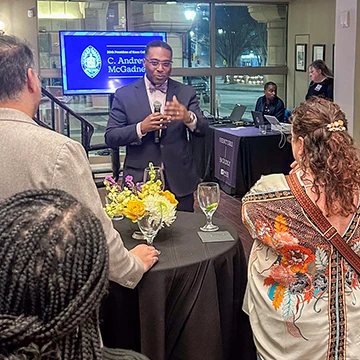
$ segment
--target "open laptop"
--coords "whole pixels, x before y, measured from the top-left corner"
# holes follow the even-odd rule
[[[268,125],[269,129],[270,127],[269,122],[265,119],[263,113],[259,111],[251,111],[252,116],[255,127],[259,127],[259,125]]]
[[[264,115],[264,116],[266,119],[271,125],[271,130],[274,131],[281,132],[286,134],[290,134],[292,125],[287,123],[280,123],[278,119],[274,116],[270,115]]]
[[[236,104],[228,118],[224,118],[232,122],[237,122],[241,120],[246,110],[246,106],[238,104]]]

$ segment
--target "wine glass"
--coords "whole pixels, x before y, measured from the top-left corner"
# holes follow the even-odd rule
[[[144,236],[148,245],[153,246],[154,239],[161,227],[162,223],[162,216],[161,205],[158,210],[158,211],[155,212],[151,211],[145,211],[144,215],[138,217],[137,221],[139,228],[141,232]],[[158,249],[158,253],[160,254],[161,253]]]
[[[155,177],[154,181],[160,180],[161,184],[160,189],[164,191],[165,185],[163,170],[160,166],[154,166]],[[145,235],[140,231],[134,231],[133,235],[132,233],[132,238],[138,240],[145,240]],[[150,180],[150,169],[151,168],[147,167],[144,169],[143,178],[143,183],[145,183]]]
[[[165,182],[164,178],[163,169],[159,166],[154,166],[155,177],[154,181],[160,180],[161,182],[161,190],[164,190],[165,186]],[[148,167],[147,166],[144,170],[143,179],[143,183],[145,183],[150,180],[150,168]]]
[[[200,230],[209,232],[210,231],[216,231],[220,228],[212,223],[212,217],[218,206],[220,199],[220,194],[219,185],[214,182],[203,182],[198,185],[197,192],[197,196],[199,205],[202,210],[206,216],[207,222],[204,226],[200,228]]]

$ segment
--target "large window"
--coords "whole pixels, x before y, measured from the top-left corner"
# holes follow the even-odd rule
[[[132,10],[131,29],[139,31],[165,31],[167,34],[167,41],[172,46],[174,53],[174,66],[185,68],[201,68],[210,66],[210,8],[209,4],[197,3],[180,3],[148,2],[134,1],[131,6]]]
[[[210,78],[206,76],[185,76],[182,80],[183,83],[190,85],[195,89],[199,102],[200,108],[204,111],[210,112]]]
[[[95,132],[92,137],[92,144],[104,143],[104,132],[106,128],[109,110],[109,96],[104,95],[74,96],[63,96],[60,66],[60,55],[59,30],[67,30],[122,31],[126,30],[126,22],[125,1],[110,2],[106,1],[38,1],[39,50],[40,66],[42,78],[42,86],[73,110],[94,125]],[[65,134],[66,130],[65,112],[55,104],[54,114],[55,129]],[[52,112],[50,102],[45,97],[40,104],[40,114],[41,120],[50,125]],[[92,167],[96,169],[97,163],[111,163],[106,151],[99,151],[98,154],[90,153],[90,160]],[[81,130],[79,121],[70,116],[70,137],[81,142]],[[106,167],[111,168],[110,164]]]
[[[286,102],[286,41],[287,5],[282,4],[212,3],[179,2],[149,1],[123,0],[125,1],[80,1],[76,2],[56,1],[39,1],[39,32],[41,75],[45,78],[43,85],[61,86],[59,63],[59,47],[58,30],[98,30],[163,31],[167,33],[167,39],[174,52],[172,76],[179,81],[192,85],[197,92],[201,108],[213,114],[228,115],[236,103],[243,103],[251,110],[257,98],[263,94],[263,82],[270,80],[277,82],[279,96]],[[108,111],[108,97],[89,96],[81,99],[75,97],[68,104],[82,103],[87,108],[95,112]]]
[[[281,66],[286,64],[286,5],[254,5],[250,6],[242,4],[230,5],[222,5],[216,5],[215,26],[215,38],[216,60],[215,62],[217,67],[252,67]]]
[[[60,49],[59,30],[86,30],[103,31],[107,30],[122,31],[126,30],[125,1],[118,1],[114,4],[107,1],[80,1],[76,2],[60,1],[38,1],[38,24],[39,32],[40,68],[45,71],[45,78],[52,78],[48,81],[48,85],[54,86],[61,85],[61,81],[60,77],[55,75],[60,75]]]
[[[233,109],[235,104],[238,104],[246,106],[246,111],[243,116],[244,120],[251,120],[252,118],[251,111],[255,110],[256,101],[259,97],[264,95],[264,84],[269,81],[276,82],[278,89],[278,95],[281,99],[285,100],[285,81],[286,77],[282,75],[254,75],[252,76],[244,74],[238,75],[216,77],[216,90],[215,115],[222,117],[230,115],[230,114]]]

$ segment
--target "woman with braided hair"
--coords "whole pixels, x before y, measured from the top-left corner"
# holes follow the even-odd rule
[[[100,343],[98,311],[101,301],[107,290],[108,264],[108,251],[102,226],[99,220],[86,208],[70,195],[60,190],[29,190],[10,197],[0,205],[0,359],[57,359],[80,360],[103,359]],[[134,359],[138,357],[120,357],[115,358]]]
[[[347,131],[347,120],[338,105],[321,97],[313,97],[296,108],[292,114],[292,151],[296,161],[290,175],[275,174],[262,177],[244,198],[242,211],[243,221],[254,240],[249,261],[248,284],[243,309],[249,314],[259,360],[299,360],[305,359],[322,360],[359,359],[360,333],[359,323],[360,315],[360,202],[359,198],[360,180],[360,165],[359,154],[352,138]]]

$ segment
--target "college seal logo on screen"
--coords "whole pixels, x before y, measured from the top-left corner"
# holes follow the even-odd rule
[[[81,56],[81,62],[82,68],[86,75],[90,77],[90,78],[94,78],[100,71],[102,62],[100,54],[97,50],[97,49],[90,45],[83,51],[83,52]]]

